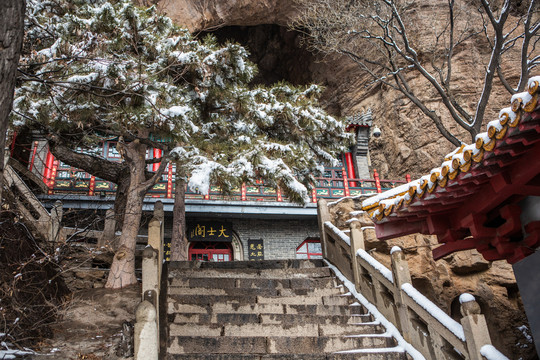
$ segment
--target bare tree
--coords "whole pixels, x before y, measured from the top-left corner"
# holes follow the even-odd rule
[[[540,54],[537,48],[540,25],[537,0],[531,0],[523,11],[507,0],[500,6],[493,5],[487,0],[477,0],[473,2],[450,0],[443,2],[424,3],[412,0],[353,1],[349,0],[294,0],[302,8],[299,18],[291,25],[306,34],[306,42],[311,50],[328,54],[335,53],[348,56],[368,77],[364,85],[371,87],[383,84],[401,92],[427,116],[431,119],[442,135],[457,147],[461,142],[458,133],[443,121],[444,117],[433,105],[433,99],[411,84],[411,79],[418,76],[422,77],[436,94],[438,102],[443,104],[452,119],[474,139],[481,127],[485,113],[494,85],[498,81],[512,94],[524,90],[531,70],[539,64]],[[483,87],[478,93],[478,99],[475,106],[468,106],[456,85],[454,68],[458,60],[459,53],[466,49],[473,42],[483,45],[488,49],[483,59],[484,73]],[[502,68],[511,56],[516,57],[520,66],[519,73],[511,76],[519,77],[516,88],[512,88]]]
[[[3,0],[0,4],[0,12],[2,15],[2,21],[0,21],[0,204],[2,200],[2,189],[1,182],[3,178],[4,164],[4,159],[5,137],[9,121],[8,119],[12,106],[16,77],[17,67],[24,34],[24,25],[25,1],[21,0]]]

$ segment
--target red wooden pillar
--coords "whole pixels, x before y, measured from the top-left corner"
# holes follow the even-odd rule
[[[14,132],[12,138],[10,148],[10,156],[13,157],[15,145],[17,134],[17,132]]]
[[[405,179],[406,177],[406,181],[407,183],[411,182],[411,178],[410,174],[406,174]]]
[[[352,154],[351,152],[347,152],[346,154],[345,152],[345,157],[347,168],[347,174],[348,178],[356,178],[355,170],[354,167]],[[356,183],[352,181],[351,186],[356,187]]]
[[[36,153],[37,153],[38,141],[34,141],[32,152],[32,155],[31,160],[29,166],[29,171],[32,171],[34,165]]]
[[[347,173],[344,167],[342,167],[342,172],[344,187],[345,196],[350,196],[349,185],[347,175]]]
[[[168,168],[167,183],[167,198],[172,198],[172,185],[173,187],[172,178],[172,164],[169,164]]]
[[[163,157],[162,156],[162,151],[163,150],[154,148],[153,151],[153,157],[154,159]],[[152,167],[152,171],[157,171],[159,167],[160,163],[154,163]]]
[[[49,195],[53,194],[53,191],[56,178],[58,163],[58,162],[56,159],[55,161],[53,156],[53,161],[52,168],[50,172],[50,178],[48,184],[49,189],[48,192]]]
[[[282,197],[282,193],[280,188],[278,186],[276,190],[277,192],[277,200],[278,202],[282,202],[283,201]]]
[[[90,179],[89,190],[88,196],[94,196],[95,192],[95,176],[92,175]]]
[[[376,186],[377,193],[382,193],[382,190],[380,181],[378,173],[376,169],[374,169],[374,178]]]
[[[43,175],[43,180],[45,184],[49,185],[50,182],[52,169],[53,169],[54,157],[50,151],[48,151],[47,154],[45,163],[45,167]]]
[[[247,188],[245,183],[243,183],[241,189],[241,199],[242,201],[246,201],[247,199]]]
[[[315,203],[317,202],[317,192],[315,186],[312,190],[312,202]]]

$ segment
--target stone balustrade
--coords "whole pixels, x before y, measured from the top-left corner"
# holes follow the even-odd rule
[[[318,201],[318,216],[323,256],[340,270],[344,276],[353,282],[357,292],[361,294],[378,309],[380,313],[398,329],[405,340],[415,348],[427,359],[438,360],[449,359],[465,359],[476,360],[507,359],[492,346],[484,315],[480,314],[480,308],[472,295],[465,294],[460,297],[462,318],[459,324],[419,292],[412,285],[410,272],[405,256],[399,247],[394,247],[391,252],[391,270],[385,267],[365,251],[364,240],[364,231],[374,231],[372,227],[361,228],[357,222],[350,223],[350,237],[331,223],[327,203],[324,199]],[[489,355],[496,353],[496,357]]]
[[[134,329],[134,340],[135,360],[157,360],[159,356],[159,334],[160,312],[159,301],[161,290],[161,282],[163,262],[164,220],[163,204],[159,201],[155,203],[154,211],[154,215],[148,226],[148,244],[143,253],[142,266],[142,301],[137,308],[136,313],[136,323]]]

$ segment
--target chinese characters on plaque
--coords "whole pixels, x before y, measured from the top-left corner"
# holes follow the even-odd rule
[[[198,241],[209,241],[228,242],[232,242],[232,228],[231,224],[222,222],[197,222],[188,224],[187,229],[187,236],[189,242]]]
[[[263,239],[249,239],[248,242],[248,257],[250,261],[255,260],[264,260],[264,244]]]
[[[164,241],[164,260],[168,262],[170,261],[171,251],[171,239],[169,238],[165,238]]]

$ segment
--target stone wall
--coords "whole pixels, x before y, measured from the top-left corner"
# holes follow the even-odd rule
[[[316,218],[309,220],[272,220],[250,219],[237,219],[233,220],[233,228],[239,237],[242,243],[244,251],[244,258],[248,260],[248,239],[264,239],[264,248],[265,260],[284,259],[292,259],[296,258],[296,249],[307,237],[319,237],[319,232]]]
[[[241,243],[244,255],[244,260],[248,260],[248,239],[263,239],[265,260],[286,259],[292,259],[296,258],[296,248],[308,237],[319,238],[319,231],[316,217],[309,219],[268,219],[270,220],[245,218],[246,219],[234,219],[219,218],[220,221],[230,222],[232,225],[232,230],[239,239]],[[165,224],[165,238],[170,239],[172,231],[171,226],[172,220],[167,218]],[[195,218],[189,217],[188,222],[199,220],[204,222],[212,219]]]

